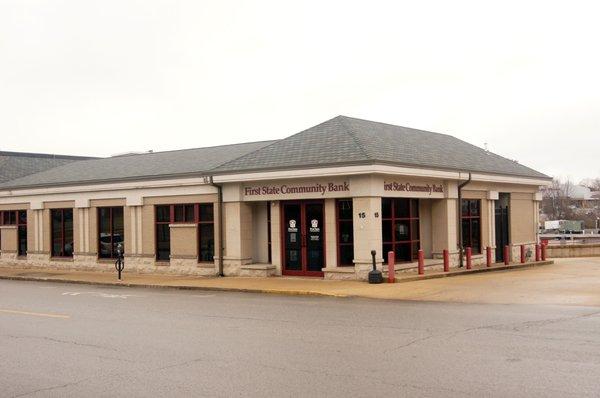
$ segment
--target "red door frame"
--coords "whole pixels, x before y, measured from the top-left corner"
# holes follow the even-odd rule
[[[322,207],[322,218],[323,220],[321,230],[323,250],[323,268],[326,268],[326,235],[325,226],[326,224],[325,205],[323,200],[292,200],[288,201],[281,201],[280,210],[281,235],[280,238],[282,248],[281,253],[282,274],[292,276],[324,277],[324,271],[307,271],[307,250],[306,239],[308,224],[306,221],[306,204],[320,204]],[[296,204],[300,206],[300,217],[302,221],[301,240],[301,258],[302,270],[298,271],[294,270],[286,270],[286,244],[285,233],[286,229],[285,220],[285,204]]]

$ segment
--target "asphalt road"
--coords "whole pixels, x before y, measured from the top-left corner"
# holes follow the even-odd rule
[[[529,397],[600,396],[600,307],[441,303],[310,297],[102,287],[33,282],[0,281],[0,397],[82,396],[195,396],[329,396],[333,397],[374,396],[456,397],[467,396]]]

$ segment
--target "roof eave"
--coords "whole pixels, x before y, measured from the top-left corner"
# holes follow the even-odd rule
[[[542,173],[538,175],[525,174],[493,173],[481,170],[471,170],[463,168],[454,168],[450,167],[446,168],[425,166],[412,164],[381,160],[375,160],[369,159],[362,161],[326,163],[322,163],[309,165],[296,165],[281,167],[266,167],[247,169],[216,170],[208,171],[209,175],[224,175],[244,173],[254,173],[274,171],[299,170],[304,169],[311,169],[327,167],[338,167],[368,165],[377,165],[377,164],[403,167],[407,167],[440,171],[450,171],[455,172],[491,174],[509,177],[513,177],[537,179],[552,181],[553,178]]]
[[[156,180],[163,180],[175,178],[186,178],[208,176],[213,176],[243,173],[256,173],[272,171],[282,171],[291,170],[312,169],[328,167],[338,167],[368,165],[386,165],[443,171],[490,174],[486,171],[455,168],[425,167],[421,165],[407,164],[396,162],[368,159],[370,160],[346,162],[324,163],[308,165],[296,165],[284,167],[269,167],[249,169],[234,169],[221,171],[217,170],[197,171],[185,173],[181,173],[131,177],[113,178],[98,180],[84,180],[61,183],[35,184],[8,186],[0,186],[0,191],[6,191],[54,187],[60,187],[107,184],[121,182],[128,182]],[[512,174],[502,173],[492,173],[495,175],[524,178],[537,179],[552,181],[552,177],[543,174],[539,175]]]
[[[31,189],[55,187],[62,187],[88,185],[96,185],[123,182],[134,182],[139,181],[141,182],[153,180],[164,180],[176,178],[186,178],[208,176],[209,174],[202,172],[196,172],[182,173],[158,175],[146,176],[125,177],[119,178],[96,180],[86,180],[58,183],[38,184],[34,184],[10,186],[0,186],[0,191],[6,191],[26,189]]]

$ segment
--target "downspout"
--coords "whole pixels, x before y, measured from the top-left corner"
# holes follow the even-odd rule
[[[213,176],[210,176],[210,184],[217,188],[218,194],[218,224],[219,233],[218,262],[218,271],[217,276],[224,277],[223,268],[223,262],[224,248],[223,235],[224,237],[223,228],[223,200],[222,185],[214,183]]]
[[[459,267],[462,268],[464,260],[463,259],[463,240],[462,217],[462,188],[471,182],[472,178],[471,172],[469,172],[468,180],[458,185],[458,213],[457,213],[459,237]]]

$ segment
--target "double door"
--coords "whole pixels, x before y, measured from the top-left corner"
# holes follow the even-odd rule
[[[284,232],[283,269],[283,275],[312,276],[323,276],[322,269],[325,265],[324,257],[324,212],[323,201],[293,201],[283,202],[282,209],[283,214],[282,221],[282,230]]]

